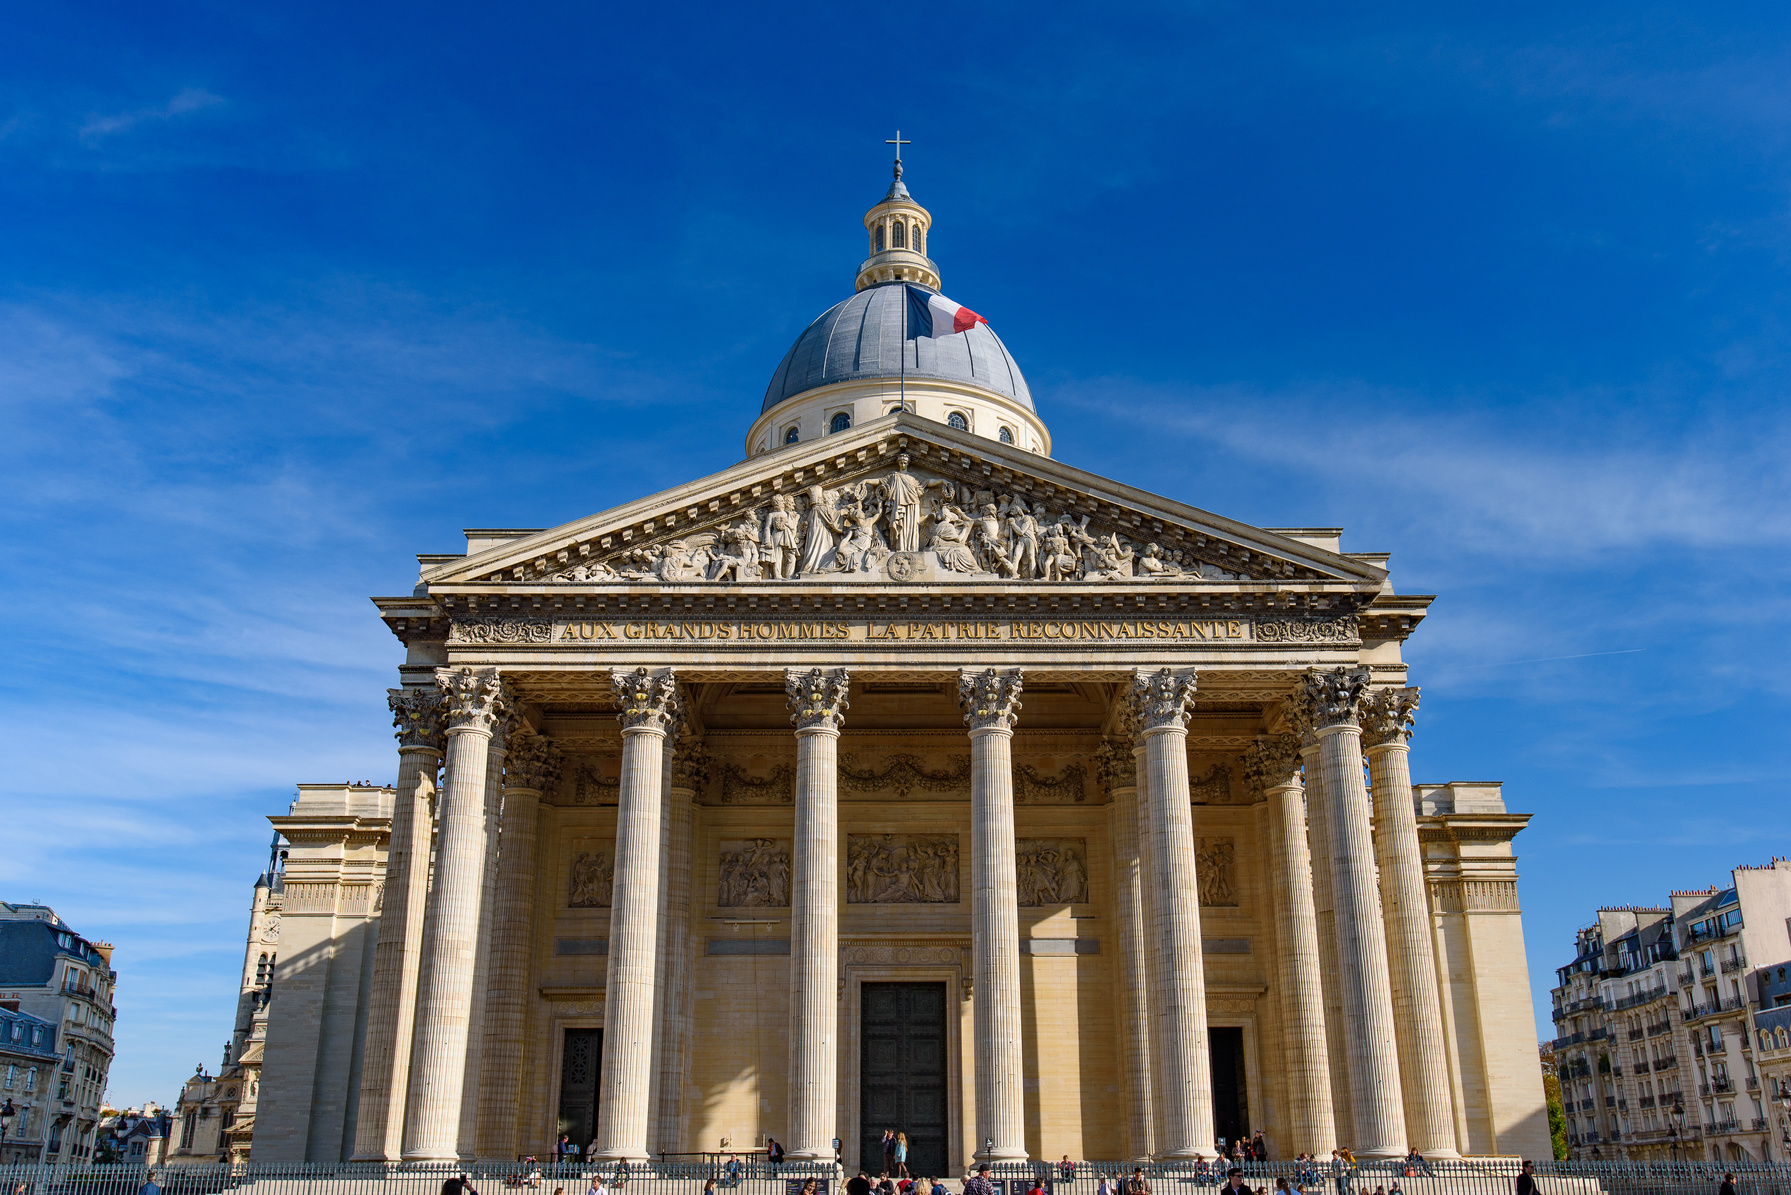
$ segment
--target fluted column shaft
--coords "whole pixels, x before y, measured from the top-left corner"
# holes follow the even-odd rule
[[[793,1160],[831,1160],[837,1119],[839,859],[837,743],[848,694],[847,672],[837,670],[790,670],[786,675],[786,688],[797,738],[791,904],[791,1017],[788,1153]]]
[[[693,807],[696,788],[690,755],[701,748],[686,741],[686,746],[672,756],[672,780],[668,787],[669,825],[662,868],[669,876],[662,940],[664,944],[660,978],[660,1039],[658,1119],[657,1138],[661,1152],[678,1152],[683,1148],[684,1092],[694,985],[684,981],[692,966],[690,922],[691,892],[690,859]]]
[[[1379,691],[1370,698],[1362,718],[1372,787],[1375,841],[1407,1131],[1412,1143],[1428,1156],[1455,1157],[1458,1149],[1432,933],[1432,923],[1409,771],[1409,723],[1417,705],[1417,689]]]
[[[1286,1084],[1289,1092],[1289,1138],[1280,1145],[1284,1153],[1309,1152],[1321,1158],[1338,1145],[1331,1105],[1331,1081],[1321,974],[1318,926],[1314,907],[1303,792],[1297,771],[1300,762],[1296,740],[1291,736],[1279,736],[1259,742],[1247,768],[1266,805],[1278,947],[1277,982],[1281,997]]]
[[[1344,1023],[1357,1156],[1402,1157],[1407,1146],[1385,937],[1375,866],[1369,800],[1363,776],[1363,760],[1356,708],[1367,685],[1367,670],[1321,674],[1308,677],[1308,697],[1315,710],[1314,726],[1325,787]]]
[[[1192,670],[1141,672],[1134,679],[1133,699],[1139,711],[1139,736],[1144,746],[1139,779],[1148,830],[1145,845],[1151,856],[1145,905],[1147,946],[1145,956],[1153,1014],[1150,1029],[1154,1099],[1156,1157],[1160,1160],[1186,1159],[1215,1153],[1198,883],[1186,749],[1186,718],[1193,699],[1195,679]]]
[[[976,1041],[976,1158],[990,1162],[1019,1161],[1026,1159],[1016,855],[1011,743],[1022,683],[1019,669],[960,673],[960,702],[965,711],[971,744],[973,1022]]]
[[[1333,887],[1327,798],[1318,742],[1308,728],[1302,739],[1301,753],[1305,779],[1305,808],[1314,905],[1320,953],[1322,1000],[1326,1030],[1326,1048],[1334,1129],[1339,1144],[1355,1141],[1343,1004]]]
[[[403,1155],[409,1161],[451,1161],[457,1158],[477,954],[480,905],[485,882],[487,761],[493,726],[506,704],[496,669],[443,668],[436,676],[447,697],[449,722],[446,777],[439,804],[434,879],[428,898],[416,1022],[414,1029]]]
[[[477,1141],[482,1108],[488,1125],[495,1110],[483,1105],[479,1097],[482,1089],[486,1039],[489,1029],[487,1015],[497,897],[502,812],[504,764],[516,718],[507,714],[494,726],[487,757],[484,814],[486,843],[469,1022],[469,1038],[462,1096],[458,1153],[463,1162],[480,1157]]]
[[[517,1126],[529,964],[533,937],[539,803],[544,790],[550,789],[559,775],[558,753],[546,739],[535,736],[514,740],[506,755],[500,839],[503,853],[493,919],[480,1091],[481,1114],[477,1153],[482,1157],[509,1158],[518,1153]]]
[[[651,1091],[657,968],[656,951],[665,737],[678,715],[678,696],[670,670],[653,672],[643,669],[616,672],[613,683],[620,697],[623,747],[617,817],[617,839],[610,928],[596,1158],[607,1161],[648,1159],[647,1136]]]
[[[357,1107],[354,1161],[397,1161],[401,1155],[403,1119],[418,985],[432,837],[435,779],[444,755],[439,690],[397,689],[388,692],[400,742],[398,771],[364,1044],[360,1100]]]
[[[1120,955],[1117,998],[1122,1079],[1127,1100],[1127,1141],[1130,1158],[1139,1162],[1147,1159],[1155,1152],[1149,1038],[1149,1001],[1143,949],[1144,925],[1136,772],[1130,743],[1109,743],[1117,776],[1110,787],[1109,823],[1114,859],[1114,912]]]

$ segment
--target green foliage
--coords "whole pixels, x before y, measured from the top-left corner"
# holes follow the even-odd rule
[[[1544,1084],[1553,1155],[1557,1161],[1565,1160],[1567,1156],[1567,1144],[1566,1123],[1560,1083],[1555,1074],[1544,1070]]]

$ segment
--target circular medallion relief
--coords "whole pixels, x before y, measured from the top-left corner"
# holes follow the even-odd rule
[[[900,582],[911,581],[921,573],[923,561],[919,552],[898,552],[891,555],[886,562],[885,569],[887,576],[892,580]]]

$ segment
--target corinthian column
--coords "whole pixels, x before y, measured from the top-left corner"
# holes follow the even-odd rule
[[[683,1148],[685,1083],[691,1036],[693,988],[686,980],[695,962],[690,922],[691,902],[690,858],[694,799],[707,778],[709,762],[701,742],[684,736],[671,758],[667,825],[662,871],[667,872],[666,906],[662,913],[662,958],[660,967],[658,1098],[656,1108],[658,1127],[655,1133],[661,1152],[677,1152]]]
[[[440,689],[388,689],[399,745],[399,765],[369,1003],[353,1161],[397,1161],[402,1148],[402,1124],[418,983],[433,824],[434,780],[444,755]]]
[[[794,847],[792,863],[789,1140],[788,1156],[795,1160],[832,1160],[837,1108],[839,832],[837,806],[837,742],[848,696],[849,677],[845,669],[787,670],[786,691],[797,738]]]
[[[646,1161],[648,1115],[653,1076],[652,1051],[656,989],[655,957],[660,864],[662,777],[665,738],[681,713],[681,701],[672,671],[639,669],[614,671],[611,681],[620,700],[623,743],[609,947],[597,1151],[598,1160]]]
[[[1277,984],[1281,998],[1286,1081],[1289,1092],[1289,1140],[1281,1143],[1282,1152],[1309,1152],[1321,1158],[1338,1144],[1331,1106],[1331,1087],[1317,924],[1306,833],[1304,799],[1299,773],[1301,762],[1298,739],[1290,734],[1260,737],[1245,762],[1246,782],[1267,805],[1278,950]]]
[[[1401,1157],[1407,1147],[1385,935],[1376,876],[1369,801],[1364,780],[1358,712],[1370,680],[1367,668],[1309,673],[1304,679],[1302,697],[1318,740],[1318,763],[1323,775],[1339,965],[1339,986],[1343,999],[1343,1030],[1348,1060],[1355,1153],[1369,1157]]]
[[[1014,826],[1011,739],[1023,684],[1020,669],[961,670],[959,680],[960,699],[972,743],[972,929],[974,1026],[976,1041],[976,1158],[987,1162],[1025,1161],[1023,1066],[1018,940],[1017,866]]]
[[[1453,1104],[1435,964],[1432,924],[1408,766],[1410,728],[1418,705],[1418,688],[1378,690],[1366,699],[1361,717],[1372,785],[1374,833],[1389,962],[1396,1037],[1408,1135],[1426,1156],[1457,1157]]]
[[[1189,1159],[1215,1153],[1199,901],[1186,747],[1186,721],[1196,690],[1194,670],[1140,670],[1134,676],[1131,698],[1143,747],[1140,771],[1145,850],[1150,854],[1145,873],[1145,959],[1153,1016],[1150,1028],[1154,1101],[1156,1157],[1160,1160]]]
[[[502,859],[495,904],[484,1027],[484,1044],[479,1101],[481,1108],[477,1154],[482,1158],[505,1158],[517,1155],[516,1131],[529,964],[532,943],[538,812],[539,799],[557,783],[561,765],[560,753],[545,736],[513,737],[505,758],[501,831]]]
[[[1114,858],[1115,919],[1120,955],[1118,972],[1117,1009],[1121,1055],[1121,1077],[1127,1100],[1127,1137],[1129,1157],[1140,1162],[1148,1160],[1154,1151],[1147,984],[1143,952],[1144,926],[1136,763],[1130,736],[1104,742],[1100,759],[1101,777],[1110,797],[1109,822]]]
[[[444,694],[448,720],[446,777],[439,805],[434,877],[428,898],[416,1023],[413,1037],[403,1159],[410,1161],[451,1161],[456,1159],[471,1022],[471,1013],[487,843],[485,775],[494,723],[507,711],[508,700],[497,669],[438,668],[436,682]]]

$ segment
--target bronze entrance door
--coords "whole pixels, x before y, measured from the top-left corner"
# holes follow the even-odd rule
[[[861,988],[860,1131],[861,1167],[874,1177],[883,1167],[881,1140],[885,1128],[903,1132],[908,1137],[908,1171],[915,1177],[946,1175],[947,1098],[946,1033],[947,996],[945,983],[926,983],[864,983]]]
[[[595,1028],[568,1028],[564,1035],[558,1123],[558,1132],[565,1135],[583,1152],[588,1149],[596,1133],[603,1031]]]

